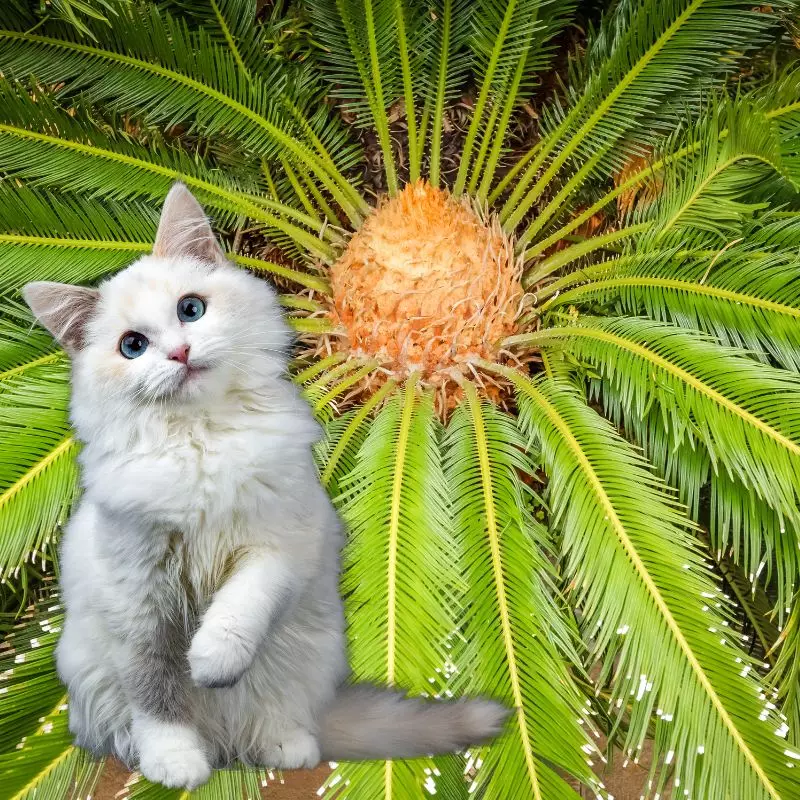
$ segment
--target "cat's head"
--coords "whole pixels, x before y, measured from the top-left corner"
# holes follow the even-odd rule
[[[28,283],[22,293],[36,317],[62,345],[72,358],[74,390],[96,403],[154,405],[205,402],[259,377],[276,377],[283,371],[290,338],[272,289],[266,283],[231,265],[226,259],[198,202],[182,184],[176,184],[166,197],[152,254],[143,257],[96,288],[46,282]]]

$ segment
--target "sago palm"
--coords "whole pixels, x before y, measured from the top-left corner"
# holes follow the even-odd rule
[[[56,543],[76,490],[75,448],[67,420],[68,362],[22,308],[18,289],[34,278],[91,283],[149,250],[161,201],[174,180],[183,180],[206,206],[237,264],[274,279],[298,337],[294,375],[326,428],[318,452],[320,473],[349,526],[342,582],[349,618],[352,661],[357,677],[401,685],[418,694],[492,694],[517,709],[500,741],[459,758],[337,766],[326,796],[365,798],[469,797],[550,800],[575,797],[578,783],[605,794],[594,774],[600,731],[632,761],[652,738],[653,768],[642,794],[708,800],[797,797],[800,774],[800,512],[800,159],[800,73],[781,66],[790,5],[721,0],[618,0],[559,62],[576,4],[535,0],[315,0],[287,9],[250,0],[73,3],[81,28],[35,14],[37,4],[14,0],[0,14],[0,303],[0,569],[9,647],[0,653],[0,797],[64,797],[92,785],[98,767],[69,743],[65,697],[51,666],[59,622]],[[230,797],[258,792],[259,772],[217,774],[202,796]],[[126,790],[133,798],[173,795],[135,780]]]

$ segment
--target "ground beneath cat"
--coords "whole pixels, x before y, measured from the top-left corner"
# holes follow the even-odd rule
[[[318,800],[317,790],[321,786],[329,772],[327,766],[321,766],[314,770],[302,770],[284,773],[283,782],[276,780],[263,790],[262,795],[265,800]],[[623,759],[619,753],[612,771],[599,773],[608,791],[617,800],[639,800],[647,778],[647,769],[649,765],[649,743],[644,746],[640,765],[629,764],[626,768],[622,768]],[[118,761],[110,760],[105,769],[95,792],[92,796],[92,800],[116,800],[130,774]],[[585,788],[579,795],[586,800],[594,800],[594,795]]]

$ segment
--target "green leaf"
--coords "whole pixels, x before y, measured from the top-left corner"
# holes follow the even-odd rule
[[[486,798],[578,798],[552,765],[597,788],[597,783],[585,762],[585,753],[597,751],[575,721],[583,717],[583,701],[563,664],[558,647],[577,663],[573,640],[554,597],[554,584],[547,533],[532,517],[530,491],[519,476],[532,476],[535,466],[524,453],[525,440],[510,417],[478,399],[474,385],[464,384],[466,399],[452,415],[444,442],[446,475],[454,501],[453,514],[467,584],[461,636],[453,652],[454,692],[494,696],[516,710],[504,736],[492,746],[470,750],[471,763],[482,762],[470,790]]]
[[[0,321],[0,333],[7,337],[0,346],[0,483],[0,576],[7,578],[28,561],[39,557],[43,563],[51,559],[57,530],[64,523],[77,487],[77,472],[74,459],[76,446],[71,435],[67,418],[68,390],[68,373],[65,361],[60,354],[50,351],[39,334],[33,335],[30,347],[21,347],[26,331],[33,325],[30,317],[7,303],[5,312],[18,312],[17,318],[9,316]]]
[[[517,389],[522,424],[542,449],[543,463],[550,479],[548,490],[554,522],[562,531],[567,568],[582,615],[583,631],[594,638],[594,653],[603,655],[603,676],[613,677],[615,707],[632,696],[626,752],[637,750],[655,711],[655,760],[672,769],[681,786],[697,797],[781,798],[795,785],[776,733],[778,720],[759,699],[759,687],[746,667],[751,661],[727,631],[728,611],[709,606],[704,599],[721,597],[718,586],[711,580],[682,508],[640,455],[567,384],[547,379],[532,381],[507,370]],[[654,789],[660,793],[669,770],[662,770]]]
[[[795,374],[763,365],[734,349],[724,347],[706,335],[640,318],[581,318],[578,326],[544,329],[535,334],[515,337],[507,341],[566,348],[575,357],[590,364],[607,381],[614,385],[628,417],[644,415],[650,407],[657,407],[663,424],[668,426],[672,442],[699,442],[707,451],[715,468],[721,468],[790,520],[796,518],[797,495],[800,490],[800,443],[800,378]]]
[[[581,178],[572,177],[567,184],[566,193],[573,193],[619,142],[626,141],[628,149],[635,141],[646,142],[661,113],[674,123],[669,98],[686,95],[693,82],[734,68],[736,55],[765,42],[765,34],[775,22],[774,16],[753,10],[752,3],[723,0],[650,0],[642,3],[618,3],[589,48],[583,92],[573,91],[567,111],[556,105],[550,108],[546,122],[551,131],[504,206],[503,221],[508,230],[513,230],[570,158],[575,165],[592,164],[591,169],[573,168]],[[530,239],[550,217],[538,215],[524,237]]]
[[[0,648],[0,755],[0,796],[8,800],[60,800],[90,792],[99,774],[99,765],[71,744],[71,735],[67,727],[67,698],[55,672],[53,660],[54,648],[62,620],[62,613],[55,595],[47,590],[31,613],[7,637]]]
[[[356,679],[396,684],[416,694],[429,692],[429,682],[446,663],[445,641],[454,629],[457,610],[454,591],[460,579],[453,558],[453,546],[448,509],[449,495],[441,464],[438,444],[439,432],[430,394],[418,398],[413,377],[407,381],[403,395],[390,399],[374,420],[357,455],[354,469],[339,480],[341,491],[338,502],[350,533],[343,555],[342,589],[348,614],[351,664]],[[344,798],[349,790],[369,797],[417,798],[425,781],[424,760],[413,762],[391,762],[340,766],[336,774],[351,782],[352,789],[338,788]]]
[[[303,140],[309,123],[302,106],[316,99],[316,90],[306,91],[302,77],[299,81],[292,68],[274,59],[259,77],[243,75],[231,54],[211,40],[203,31],[189,31],[186,25],[159,11],[156,5],[143,6],[131,3],[121,7],[108,26],[93,28],[99,44],[89,45],[75,40],[68,29],[56,29],[53,36],[14,30],[0,31],[0,71],[24,81],[33,73],[45,84],[65,84],[65,93],[87,92],[88,100],[109,103],[116,109],[127,113],[132,107],[140,109],[151,123],[172,125],[178,122],[190,122],[207,138],[226,137],[236,138],[240,147],[263,155],[285,153],[308,164],[355,221],[360,217],[357,208],[365,205],[331,160],[327,161]],[[287,102],[294,107],[301,120],[295,124],[294,115],[284,113]]]
[[[55,671],[54,651],[63,620],[63,612],[56,595],[48,594],[28,613],[23,617],[4,639],[0,653],[0,754],[13,754],[24,740],[36,734],[46,717],[65,704],[65,690]]]

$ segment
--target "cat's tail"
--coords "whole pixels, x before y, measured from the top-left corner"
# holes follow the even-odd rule
[[[450,701],[432,701],[406,697],[403,693],[387,688],[380,688],[365,684],[342,686],[323,717],[319,737],[322,759],[333,761],[347,760],[398,759],[453,752],[478,744],[499,734],[510,711],[498,703],[483,699],[465,699]]]

